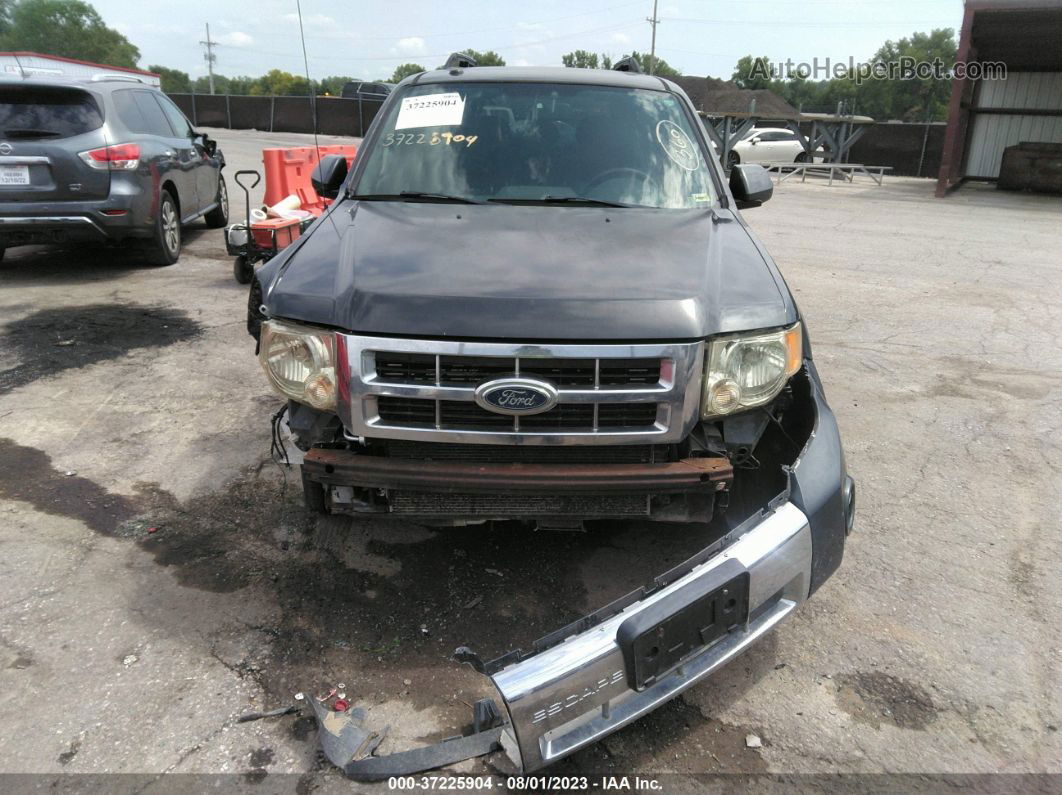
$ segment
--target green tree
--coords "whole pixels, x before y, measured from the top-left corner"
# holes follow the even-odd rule
[[[760,89],[770,89],[775,81],[772,78],[769,59],[765,57],[755,57],[751,55],[747,55],[740,58],[730,79],[738,88],[755,90]]]
[[[254,95],[309,95],[311,90],[306,78],[278,69],[273,69],[255,81],[250,87],[249,94]]]
[[[8,18],[0,22],[0,48],[11,50],[26,50],[135,69],[140,56],[139,50],[119,32],[105,25],[102,19],[92,6],[80,0],[19,0],[3,6]]]
[[[950,80],[929,76],[921,78],[913,76],[906,78],[864,80],[857,93],[861,111],[876,117],[912,121],[945,118],[950,95]],[[957,47],[952,28],[934,29],[929,33],[916,33],[896,41],[887,41],[875,54],[871,62],[890,63],[931,63],[937,60],[947,68],[954,64],[957,54]]]
[[[596,69],[599,65],[599,56],[595,53],[579,49],[562,56],[562,62],[565,67],[574,68],[587,68]]]
[[[147,70],[159,74],[161,79],[161,88],[164,93],[189,93],[192,89],[192,83],[189,74],[183,71],[166,67],[159,65],[150,65]]]
[[[12,23],[12,12],[14,4],[14,0],[0,0],[0,41],[7,35]],[[5,41],[4,46],[7,46]]]
[[[652,73],[657,76],[669,78],[683,76],[681,71],[671,66],[663,59],[656,55],[655,64],[652,69]],[[642,68],[647,73],[651,72],[650,58],[648,54],[642,54],[636,51],[631,51],[630,56],[638,60]]]
[[[459,51],[471,56],[476,62],[478,66],[506,66],[504,59],[499,54],[492,50],[481,52],[471,49],[465,49]]]
[[[405,63],[396,67],[388,82],[397,83],[411,75],[417,74],[421,72],[426,71],[425,67],[415,63]]]
[[[741,58],[735,67],[732,79],[740,88],[768,88],[783,97],[793,106],[807,111],[836,112],[838,103],[843,103],[846,111],[885,120],[898,119],[909,121],[943,120],[946,116],[950,92],[950,80],[934,76],[884,77],[847,72],[828,80],[812,81],[806,75],[790,74],[777,79],[765,79],[763,68],[755,69],[757,63],[767,60],[748,55]],[[914,33],[910,37],[884,43],[870,60],[870,64],[933,63],[937,60],[945,70],[955,61],[957,49],[953,29],[936,29],[928,33]]]
[[[356,80],[356,78],[345,76],[331,76],[323,78],[316,87],[319,94],[325,94],[333,96],[337,96],[341,95],[343,87],[347,82],[351,82]]]

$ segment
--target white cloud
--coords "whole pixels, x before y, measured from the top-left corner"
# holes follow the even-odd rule
[[[615,44],[624,45],[630,44],[631,40],[627,34],[620,32],[615,32],[610,37],[610,41]]]
[[[414,36],[403,38],[398,40],[394,48],[392,48],[392,52],[403,55],[420,55],[426,53],[426,43],[423,38]]]
[[[519,67],[524,67],[533,65],[528,59],[524,58],[520,58],[513,61],[511,65]]]
[[[233,31],[216,37],[216,41],[223,45],[238,47],[246,47],[251,46],[254,42],[253,37],[248,34],[241,31]]]
[[[526,31],[541,32],[546,30],[546,26],[542,23],[527,22],[521,21],[517,23],[518,29]]]
[[[325,14],[303,14],[303,27],[310,30],[333,30],[337,25],[336,20],[332,17]],[[298,26],[299,18],[297,13],[289,13],[282,16],[284,20]]]

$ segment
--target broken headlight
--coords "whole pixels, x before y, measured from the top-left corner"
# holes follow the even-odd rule
[[[332,332],[275,321],[262,322],[259,358],[271,384],[281,395],[317,409],[334,409],[336,405],[335,338]]]
[[[701,413],[704,419],[721,416],[767,403],[777,395],[790,377],[799,370],[803,356],[802,330],[799,322],[790,327],[768,333],[746,334],[714,339],[709,342],[705,368],[704,386]]]

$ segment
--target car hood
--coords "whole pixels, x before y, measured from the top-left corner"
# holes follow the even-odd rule
[[[784,325],[796,320],[796,310],[780,276],[738,218],[728,211],[445,204],[417,202],[359,202],[348,199],[317,221],[305,237],[259,272],[269,315],[321,324],[363,334],[513,340],[670,340],[699,338],[725,332]]]

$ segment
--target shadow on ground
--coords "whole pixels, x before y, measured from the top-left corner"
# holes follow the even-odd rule
[[[13,364],[5,369],[0,364],[0,395],[41,378],[69,369],[82,367],[118,357],[133,349],[164,347],[197,336],[201,327],[182,311],[164,306],[147,306],[134,304],[107,303],[75,306],[64,306],[36,311],[3,325],[0,340],[0,353]]]
[[[138,602],[138,619],[165,626],[170,634],[208,647],[207,652],[240,676],[253,679],[274,703],[288,703],[294,692],[346,680],[361,704],[402,700],[416,709],[431,709],[444,725],[466,725],[472,700],[493,693],[485,679],[450,659],[455,647],[468,644],[487,659],[521,646],[644,584],[705,546],[705,528],[631,523],[592,526],[587,533],[542,533],[512,522],[436,530],[402,521],[315,516],[303,509],[296,470],[286,471],[269,462],[247,471],[223,489],[182,503],[152,484],[139,484],[132,495],[112,494],[84,477],[55,470],[46,453],[0,438],[0,497],[27,501],[40,511],[80,519],[101,535],[129,539],[185,587],[211,593],[220,614],[241,616],[241,605],[253,605],[254,619],[206,638],[194,616],[175,618],[148,581]],[[618,752],[627,771],[638,758],[648,764],[665,750],[683,757],[685,770],[759,770],[744,748],[745,729],[722,724],[681,700],[565,763],[568,770],[611,769],[611,757]],[[746,658],[757,670],[770,671],[773,654],[770,642]],[[721,690],[720,708],[745,690],[743,684]],[[745,672],[737,680],[750,684],[758,678]],[[611,576],[603,578],[597,568],[606,562]],[[305,732],[304,725],[293,722],[293,731]]]

